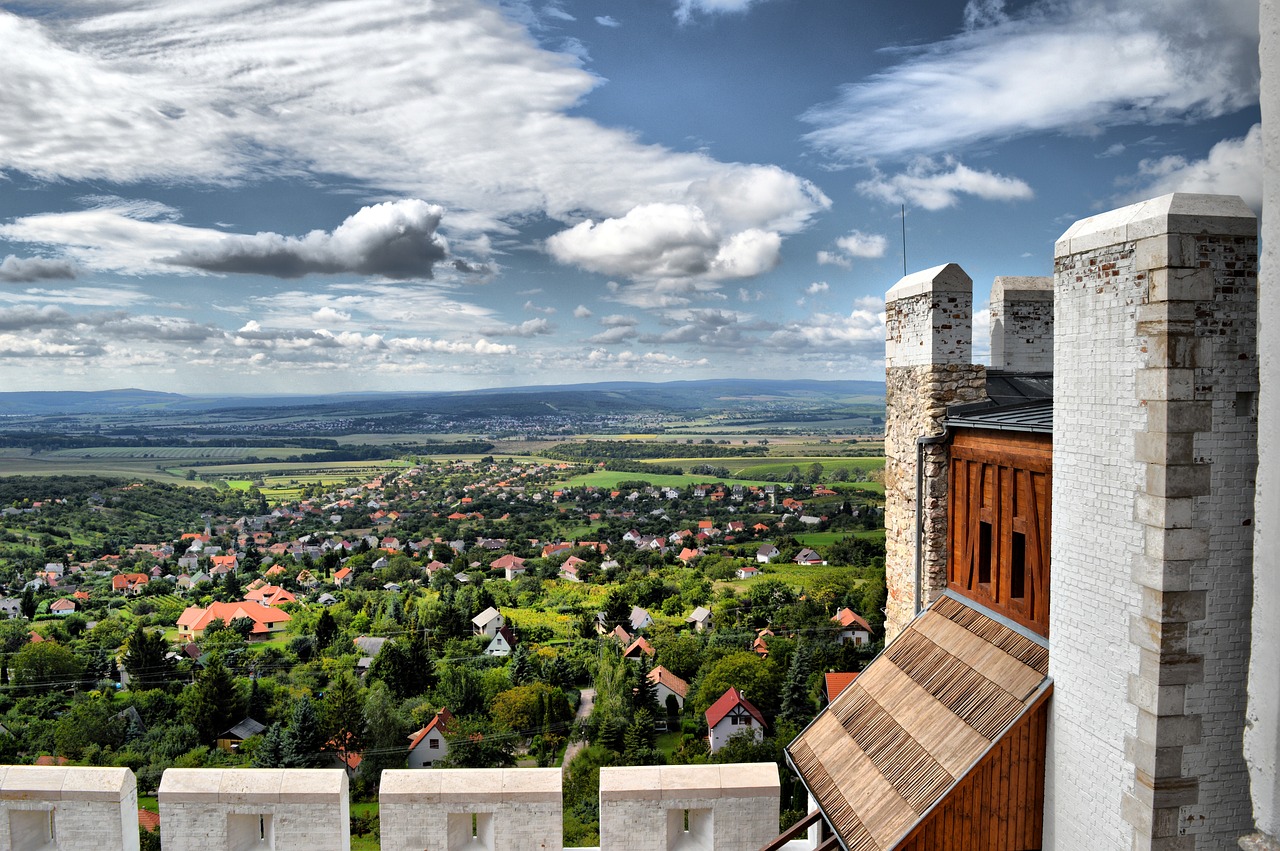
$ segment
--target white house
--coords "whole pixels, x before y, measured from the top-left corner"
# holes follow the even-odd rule
[[[501,657],[505,657],[510,655],[515,645],[516,641],[514,635],[509,627],[504,626],[500,628],[486,648],[484,652],[486,656]]]
[[[779,554],[779,550],[774,545],[766,543],[760,546],[757,551],[756,558],[759,563],[767,563]]]
[[[851,641],[857,646],[869,644],[871,640],[872,628],[863,618],[851,609],[841,607],[831,619],[841,627],[837,639],[838,643],[842,645]]]
[[[659,665],[651,669],[647,676],[648,681],[655,685],[656,696],[658,704],[666,710],[668,696],[674,696],[678,706],[683,709],[689,686],[685,681],[676,676],[663,666]]]
[[[735,687],[731,687],[706,710],[710,751],[715,754],[732,736],[746,733],[752,735],[757,742],[763,739],[765,722],[762,714]]]
[[[748,565],[740,568],[734,574],[740,579],[746,579],[758,575],[761,571],[757,567]]]
[[[488,607],[472,619],[473,627],[473,635],[495,636],[505,625],[505,619],[498,610],[493,607]]]
[[[694,609],[691,615],[685,619],[686,623],[692,624],[696,632],[703,632],[710,628],[712,616],[710,610],[703,606],[699,606]]]
[[[629,620],[632,633],[637,632],[647,627],[652,625],[653,621],[649,613],[645,609],[638,606],[633,606],[629,616]]]
[[[410,742],[407,759],[407,767],[411,769],[430,767],[448,754],[448,744],[445,737],[453,720],[452,715],[446,707],[440,710],[425,727],[409,736]]]

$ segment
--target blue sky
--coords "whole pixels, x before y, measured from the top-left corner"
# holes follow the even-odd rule
[[[902,274],[903,203],[909,270],[957,261],[973,278],[980,309],[994,275],[1051,274],[1053,241],[1077,218],[1167,191],[1231,192],[1261,207],[1261,152],[1257,99],[1257,3],[1250,0],[917,0],[341,0],[88,0],[0,5],[0,336],[4,390],[141,388],[196,393],[428,390],[574,382],[732,377],[883,378],[883,294]]]

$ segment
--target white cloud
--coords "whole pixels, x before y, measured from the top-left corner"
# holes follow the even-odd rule
[[[1137,179],[1142,187],[1126,196],[1123,204],[1175,192],[1239,195],[1254,211],[1260,211],[1262,206],[1263,166],[1262,126],[1255,124],[1244,137],[1224,140],[1214,145],[1204,159],[1188,160],[1178,155],[1140,161]]]
[[[827,292],[831,289],[827,282],[814,282],[805,287],[805,294],[808,296],[812,296]]]
[[[14,255],[7,255],[0,262],[0,283],[31,283],[46,280],[71,279],[76,277],[74,265],[67,261],[37,257],[21,258]]]
[[[483,338],[473,341],[452,341],[440,339],[420,338],[397,338],[389,341],[388,346],[397,351],[416,354],[427,353],[461,354],[468,355],[505,355],[515,353],[516,347],[510,345],[495,343]]]
[[[349,322],[351,318],[350,314],[326,305],[312,313],[310,317],[312,321],[320,325],[341,324]]]
[[[817,127],[806,138],[814,145],[842,159],[888,158],[952,152],[968,144],[1037,132],[1093,133],[1104,127],[1164,123],[1226,114],[1257,102],[1258,4],[1248,0],[1038,0],[1010,15],[997,3],[969,4],[965,30],[950,38],[914,51],[910,57],[861,83],[846,85],[836,100],[809,110],[803,118]]]
[[[700,207],[671,204],[650,204],[634,208],[623,217],[583,222],[548,239],[547,248],[552,257],[562,263],[571,263],[602,274],[624,276],[641,280],[696,278],[712,281],[755,276],[777,265],[782,240],[778,233],[752,229],[721,236]]]
[[[586,342],[598,345],[609,344],[613,344],[633,339],[637,336],[637,332],[633,326],[615,326],[607,329],[588,338]]]
[[[527,338],[555,333],[555,326],[545,318],[534,318],[518,324],[486,327],[481,329],[481,333],[491,336],[509,336]]]
[[[595,17],[596,23],[603,27],[612,28],[617,28],[621,26],[621,23],[616,19],[611,16],[599,16]]]
[[[17,241],[57,246],[88,268],[132,274],[172,274],[183,269],[195,273],[251,273],[291,279],[313,273],[378,275],[391,278],[431,277],[433,264],[446,256],[448,246],[436,233],[444,210],[415,198],[363,207],[330,232],[316,230],[297,238],[263,231],[255,235],[233,234],[175,223],[176,211],[160,205],[118,201],[83,211],[30,215],[0,227],[0,236]]]
[[[576,318],[582,319],[591,317],[594,313],[584,305],[579,304],[574,310],[572,315]]]
[[[847,235],[836,239],[836,251],[823,250],[817,251],[817,261],[824,265],[836,265],[846,269],[851,268],[853,259],[873,259],[883,257],[887,249],[887,238],[879,234],[866,234],[858,230],[853,230]]]
[[[682,23],[688,23],[694,15],[699,13],[708,15],[730,13],[744,13],[753,5],[762,0],[677,0],[675,16]]]
[[[555,307],[547,306],[541,306],[536,304],[530,300],[529,300],[524,303],[523,308],[526,311],[540,313],[546,315],[551,315],[556,313],[557,311]]]
[[[883,301],[873,298],[858,299],[849,315],[815,313],[802,320],[789,322],[782,328],[769,335],[763,344],[776,350],[811,353],[830,353],[853,352],[871,360],[882,355],[885,335],[885,317]]]
[[[1019,179],[973,169],[948,157],[939,162],[924,158],[917,159],[906,172],[890,176],[879,174],[858,184],[858,190],[869,197],[896,204],[903,203],[933,211],[950,207],[959,202],[961,195],[970,195],[986,200],[1014,201],[1031,199],[1033,193],[1029,185]],[[882,236],[880,246],[882,255],[887,243]]]
[[[573,112],[600,81],[574,53],[543,49],[530,31],[535,19],[503,4],[450,0],[407,6],[397,0],[365,0],[354,22],[352,4],[332,0],[290,5],[267,0],[175,0],[141,7],[81,3],[37,19],[0,11],[0,98],[9,112],[0,143],[0,167],[46,180],[230,184],[325,174],[391,197],[426,198],[449,209],[450,231],[460,239],[506,232],[535,214],[572,224],[585,216],[610,219],[647,204],[694,204],[707,211],[717,232],[728,236],[753,228],[788,234],[828,203],[812,185],[774,167],[720,163],[703,153],[683,153],[641,143],[628,131],[605,128]],[[278,240],[242,240],[234,257],[189,255],[209,267],[275,255]],[[705,0],[689,5],[702,11],[730,11],[745,4]],[[181,232],[166,233],[180,240],[166,256],[182,255]],[[743,187],[759,195],[741,205]],[[545,15],[565,18],[554,3]]]
[[[639,324],[639,320],[637,318],[620,314],[614,314],[602,317],[599,321],[601,325],[609,328],[626,327],[633,327]]]

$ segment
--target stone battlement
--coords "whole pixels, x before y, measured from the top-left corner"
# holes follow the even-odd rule
[[[341,769],[170,769],[164,773],[159,791],[163,851],[350,851],[349,782]],[[430,769],[384,771],[379,799],[381,847],[390,851],[539,851],[562,848],[562,775],[559,769]],[[778,834],[780,785],[776,765],[765,764],[607,768],[601,770],[601,851],[737,849],[762,847]],[[139,847],[136,778],[124,768],[0,766],[0,851],[136,851]]]

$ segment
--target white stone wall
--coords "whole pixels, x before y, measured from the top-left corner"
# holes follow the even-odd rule
[[[558,769],[447,769],[426,771],[388,770],[383,772],[379,792],[381,848],[385,851],[457,851],[479,849],[490,851],[538,851],[563,847],[562,771]]]
[[[1262,0],[1260,11],[1261,105],[1265,164],[1259,338],[1261,377],[1260,422],[1269,425],[1260,430],[1254,549],[1254,591],[1249,696],[1244,749],[1249,768],[1256,827],[1274,839],[1280,838],[1280,783],[1276,774],[1280,758],[1280,537],[1280,436],[1275,426],[1280,419],[1280,293],[1280,4],[1273,0]]]
[[[343,769],[169,769],[164,772],[158,793],[161,822],[161,837],[164,851],[317,851],[350,851],[350,821],[347,774]]]
[[[1238,200],[1178,194],[1080,221],[1058,241],[1055,253],[1055,395],[1050,675],[1055,679],[1046,782],[1045,848],[1227,848],[1238,834],[1244,784],[1239,749],[1243,662],[1247,649],[1247,604],[1256,378],[1253,345],[1252,217]]]
[[[949,405],[979,400],[985,396],[985,367],[972,364],[972,281],[958,265],[950,264],[903,277],[886,295],[886,433],[885,501],[887,606],[886,635],[891,641],[916,614],[917,438],[942,434],[941,422]],[[925,449],[925,473],[922,498],[923,516],[921,606],[927,606],[946,583],[947,462],[944,448],[936,446]]]
[[[50,851],[136,851],[139,847],[136,781],[132,772],[123,768],[57,767],[50,766],[0,766],[0,851],[41,848]]]
[[[989,301],[991,368],[1019,372],[1053,372],[1053,278],[1049,276],[1027,277],[1001,276],[994,279]]]
[[[623,767],[600,769],[600,851],[743,851],[762,847],[779,834],[779,782],[777,765],[768,763],[691,766]]]

